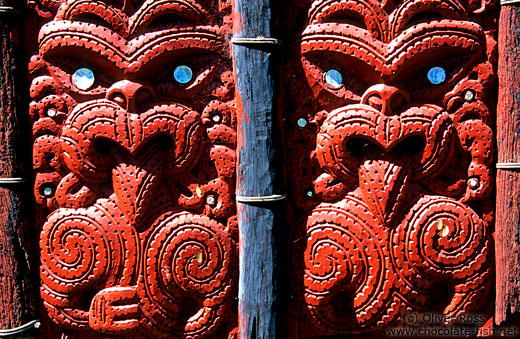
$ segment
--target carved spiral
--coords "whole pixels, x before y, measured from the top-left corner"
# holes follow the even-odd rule
[[[80,298],[81,292],[96,284],[105,276],[111,258],[108,249],[108,240],[100,225],[85,213],[79,214],[69,209],[59,209],[49,217],[43,228],[40,238],[41,257],[40,276],[42,283],[40,288],[42,299],[51,319],[65,327],[74,329],[88,327],[88,305],[81,305]]]
[[[385,254],[387,232],[367,210],[362,201],[350,197],[335,205],[322,205],[314,210],[307,222],[307,230],[304,236],[298,236],[294,242],[296,248],[294,252],[299,254],[293,260],[296,271],[294,276],[302,277],[295,287],[303,291],[304,312],[311,317],[312,323],[323,331],[333,333],[345,331],[354,327],[358,328],[368,326],[378,321],[391,321],[390,317],[382,318],[389,304],[392,270]],[[295,295],[303,295],[300,291]]]
[[[472,275],[481,268],[489,251],[489,240],[485,224],[475,212],[468,206],[452,198],[439,196],[426,196],[418,201],[405,218],[401,225],[392,233],[393,252],[399,271],[410,279],[414,279],[417,275],[442,278],[448,278],[460,281]]]
[[[84,213],[79,213],[68,209],[59,211],[51,215],[43,227],[40,243],[41,253],[41,278],[44,284],[59,293],[70,293],[74,290],[81,290],[95,283],[104,276],[111,260],[111,255],[109,248],[108,239],[101,225],[93,218]]]
[[[234,251],[230,237],[224,231],[224,226],[205,216],[186,213],[166,215],[159,219],[153,227],[144,253],[145,265],[142,288],[139,292],[143,313],[151,322],[152,330],[157,331],[159,335],[172,332],[181,337],[210,334],[220,321],[224,307],[224,301],[231,294],[234,283],[232,279],[233,269],[231,268]]]
[[[41,258],[40,275],[42,282],[42,297],[47,304],[59,307],[88,308],[90,300],[78,301],[85,292],[117,284],[130,284],[135,271],[137,247],[136,235],[113,201],[107,199],[102,207],[97,204],[86,209],[59,209],[50,215],[42,230],[40,237]]]
[[[439,196],[427,196],[420,199],[410,211],[400,226],[396,228],[391,236],[393,261],[400,276],[400,280],[404,282],[402,290],[403,295],[409,302],[422,304],[430,296],[430,289],[434,284],[439,283],[452,290],[455,294],[447,300],[442,301],[447,305],[444,312],[460,312],[469,307],[468,296],[476,291],[480,295],[489,282],[490,272],[490,239],[484,221],[468,206],[452,198]]]
[[[89,323],[89,310],[91,299],[95,292],[108,286],[133,284],[137,261],[137,236],[112,199],[103,199],[102,205],[96,204],[86,209],[82,208],[74,209],[59,209],[50,215],[42,230],[40,237],[41,258],[40,275],[42,282],[40,289],[42,298],[52,320],[63,326],[73,329],[87,328]]]

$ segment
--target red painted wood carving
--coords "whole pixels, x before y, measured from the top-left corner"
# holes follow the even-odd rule
[[[38,52],[31,60],[30,115],[33,122],[35,183],[34,192],[37,203],[48,211],[41,230],[41,296],[49,317],[63,328],[137,337],[184,338],[215,336],[233,329],[237,271],[236,211],[233,196],[235,188],[235,143],[234,81],[227,40],[230,30],[230,3],[222,1],[168,0],[125,1],[79,0],[43,0],[29,2],[47,22],[40,28]]]
[[[286,85],[295,96],[289,99],[287,125],[289,179],[293,206],[289,220],[296,220],[291,238],[291,265],[292,313],[297,313],[299,336],[376,332],[401,324],[407,312],[435,312],[449,316],[446,322],[455,321],[460,314],[478,312],[480,304],[486,300],[492,279],[493,179],[491,168],[494,146],[493,86],[496,42],[492,31],[494,16],[491,1],[425,0],[388,1],[364,0],[301,0],[292,9],[295,17],[305,18],[307,25],[291,27],[294,37],[286,37],[285,41],[297,41],[288,48],[294,56],[287,67]]]

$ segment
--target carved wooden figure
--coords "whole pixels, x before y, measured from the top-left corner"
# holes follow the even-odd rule
[[[282,23],[287,61],[283,68],[285,140],[288,189],[287,217],[290,297],[287,329],[291,338],[362,333],[383,333],[386,329],[407,324],[406,313],[431,312],[447,315],[442,325],[455,324],[460,314],[483,313],[493,279],[493,226],[494,97],[496,64],[495,0],[292,0],[283,2],[284,15],[295,19]],[[237,336],[237,221],[235,203],[236,144],[235,81],[230,58],[231,0],[27,0],[41,19],[36,54],[30,59],[30,114],[33,136],[34,196],[43,217],[39,225],[41,296],[46,314],[66,337],[101,337],[216,338]]]
[[[295,37],[284,37],[288,41],[295,41],[289,48],[291,54],[301,57],[288,58],[285,86],[297,95],[289,99],[287,123],[289,182],[292,209],[288,220],[293,223],[290,254],[292,303],[290,307],[292,335],[299,336],[378,332],[404,323],[407,312],[436,312],[447,316],[445,324],[456,321],[459,314],[477,312],[481,304],[486,301],[492,280],[493,176],[491,169],[494,147],[493,85],[495,74],[496,43],[492,27],[494,15],[491,1],[425,0],[386,1],[369,0],[303,1],[294,2],[293,13],[305,13],[306,25],[292,27]]]
[[[166,0],[126,1],[82,0],[43,0],[29,2],[47,22],[40,28],[38,53],[32,57],[29,68],[32,76],[30,112],[34,141],[33,156],[35,175],[34,193],[37,203],[49,213],[41,228],[41,297],[50,318],[64,329],[132,337],[187,338],[226,335],[236,324],[234,300],[237,276],[237,225],[234,199],[236,130],[234,106],[234,82],[227,39],[231,29],[230,4],[224,1]]]

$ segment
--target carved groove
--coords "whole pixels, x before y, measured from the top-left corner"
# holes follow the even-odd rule
[[[238,320],[228,315],[234,311],[237,274],[236,212],[234,203],[236,130],[233,74],[225,36],[230,33],[230,5],[223,1],[168,0],[123,1],[84,0],[29,1],[39,15],[51,19],[40,28],[38,52],[33,56],[29,67],[32,75],[30,112],[34,138],[33,158],[36,175],[34,193],[44,217],[40,239],[41,257],[41,295],[50,319],[61,327],[64,336],[83,330],[98,338],[110,336],[169,338],[222,337],[233,331]]]

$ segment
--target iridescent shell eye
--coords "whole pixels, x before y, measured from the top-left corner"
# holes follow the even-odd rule
[[[330,69],[326,74],[325,76],[325,80],[327,84],[334,88],[338,88],[342,86],[343,82],[343,78],[341,74],[338,70],[334,69]]]
[[[43,195],[47,197],[48,197],[52,196],[54,192],[52,188],[53,187],[45,187],[43,190]]]
[[[80,68],[75,71],[72,77],[72,80],[74,84],[78,89],[82,90],[86,90],[90,89],[93,85],[95,81],[95,77],[94,73],[91,69],[84,67],[85,68]]]
[[[471,90],[466,90],[464,94],[464,99],[469,102],[473,101],[474,98],[475,100],[475,92]]]
[[[187,84],[192,81],[193,76],[193,72],[191,68],[185,65],[180,65],[175,68],[173,75],[176,82],[183,85]]]
[[[437,85],[443,83],[446,79],[446,71],[441,67],[433,67],[428,71],[427,76],[428,79],[432,84]]]

